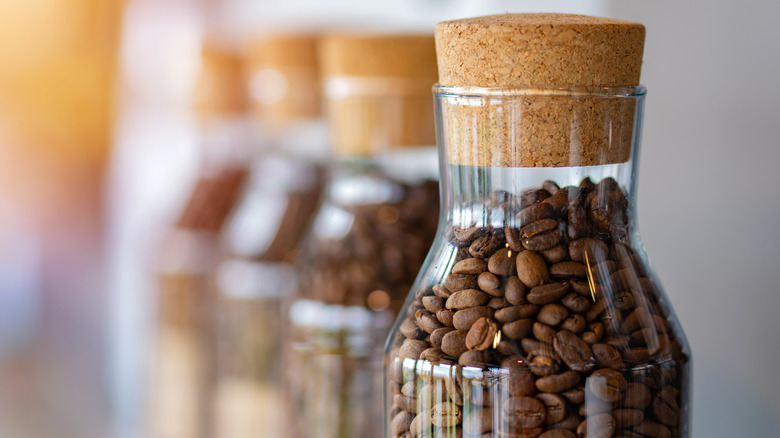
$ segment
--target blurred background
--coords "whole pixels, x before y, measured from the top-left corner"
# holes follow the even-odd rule
[[[437,21],[489,13],[544,11],[588,13],[638,21],[648,26],[642,80],[648,89],[640,172],[639,211],[644,243],[689,338],[694,358],[693,435],[697,437],[775,436],[780,428],[780,383],[774,367],[780,360],[778,269],[780,194],[771,179],[780,156],[776,103],[780,100],[779,3],[770,1],[629,2],[614,0],[539,2],[522,1],[402,0],[391,2],[228,0],[0,0],[0,436],[12,438],[141,437],[144,361],[150,316],[149,278],[143,276],[164,227],[173,221],[193,183],[199,164],[193,98],[201,67],[201,46],[206,42],[237,48],[255,35],[282,30],[369,29],[430,31]]]

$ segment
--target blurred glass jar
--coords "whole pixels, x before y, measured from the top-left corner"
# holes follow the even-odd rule
[[[636,222],[636,201],[639,136],[646,90],[638,84],[645,28],[636,23],[590,17],[519,14],[443,22],[436,27],[442,84],[434,89],[439,143],[441,150],[443,211],[440,231],[387,344],[385,437],[433,436],[532,437],[689,437],[690,355],[686,339],[643,249]],[[518,70],[489,67],[496,57],[510,65],[519,56]],[[579,69],[581,60],[594,60],[594,53],[604,54],[605,62]],[[548,38],[577,33],[578,38],[547,45]],[[486,67],[480,71],[461,68],[477,58]],[[536,50],[515,51],[522,41]],[[533,70],[544,61],[545,69]]]
[[[251,162],[247,187],[222,232],[224,254],[216,270],[217,299],[216,404],[216,438],[282,437],[284,430],[282,421],[281,348],[282,299],[292,293],[295,276],[291,263],[295,258],[295,250],[319,203],[323,179],[322,161],[327,150],[327,134],[322,116],[315,35],[273,34],[263,36],[250,43],[245,54],[247,81],[249,85],[251,112],[263,139],[257,153]]]
[[[287,418],[291,437],[362,437],[379,435],[381,420],[381,347],[435,233],[438,210],[437,162],[430,90],[437,74],[432,36],[403,36],[333,35],[323,38],[320,49],[327,113],[331,128],[334,159],[322,204],[299,254],[300,277],[296,293],[286,309],[290,324],[285,339],[288,345],[285,367],[289,396]]]

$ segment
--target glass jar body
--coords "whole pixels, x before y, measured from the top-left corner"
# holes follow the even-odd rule
[[[428,147],[364,159],[342,160],[332,168],[324,200],[316,215],[308,236],[300,248],[298,265],[299,277],[297,291],[286,307],[289,324],[285,339],[287,346],[285,367],[290,437],[359,437],[376,435],[382,420],[382,347],[390,328],[421,265],[436,229],[438,214],[435,148]],[[415,156],[423,169],[398,168],[409,155]]]
[[[387,344],[385,360],[385,436],[548,437],[604,436],[688,436],[690,364],[687,342],[643,250],[636,225],[636,173],[643,93],[641,88],[613,90],[456,90],[439,87],[435,96],[444,205],[441,228]],[[564,153],[538,157],[526,150],[529,139],[554,138],[563,131],[568,137]],[[593,127],[603,126],[603,145],[581,143],[589,119]],[[628,130],[629,149],[623,154],[615,130]],[[544,119],[534,119],[539,108],[546,108]],[[499,138],[503,140],[484,149],[484,142]],[[602,104],[617,111],[594,112]],[[597,105],[580,105],[588,99],[601,100]],[[565,130],[557,130],[562,119],[570,123]],[[555,126],[528,120],[555,120]],[[503,125],[502,133],[483,131]],[[549,159],[554,164],[528,166]],[[475,113],[474,108],[483,108],[488,115]]]

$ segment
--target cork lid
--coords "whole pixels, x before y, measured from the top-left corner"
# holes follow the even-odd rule
[[[263,35],[250,41],[247,45],[245,52],[249,90],[253,112],[261,119],[269,119],[276,122],[304,118],[315,118],[321,116],[321,96],[317,48],[318,36],[314,34],[279,33]]]
[[[374,154],[397,147],[430,146],[435,145],[435,127],[432,94],[431,90],[437,79],[437,69],[435,43],[432,35],[393,34],[389,35],[363,34],[333,34],[324,38],[320,46],[321,66],[334,151],[340,154],[357,156]]]
[[[236,51],[218,46],[206,44],[202,47],[201,56],[201,69],[198,79],[195,92],[195,103],[199,115],[204,118],[227,117],[239,115],[247,110],[247,102],[244,84],[243,67],[242,59]]]
[[[487,16],[443,22],[436,25],[436,36],[441,84],[451,86],[503,87],[552,86],[631,86],[639,84],[645,33],[644,25],[628,21],[580,15],[543,13],[539,14],[510,14]]]

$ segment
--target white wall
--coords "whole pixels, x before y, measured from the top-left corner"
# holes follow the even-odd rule
[[[774,437],[780,435],[780,374],[775,366],[780,362],[780,281],[780,191],[776,182],[780,157],[780,126],[778,106],[780,99],[780,2],[710,0],[681,2],[663,1],[644,2],[613,0],[611,15],[641,22],[648,27],[642,81],[648,88],[639,190],[639,211],[643,240],[691,343],[694,358],[693,437]]]

